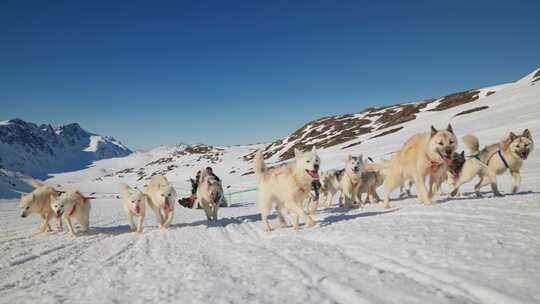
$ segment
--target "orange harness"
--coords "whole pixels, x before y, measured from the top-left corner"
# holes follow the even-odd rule
[[[426,154],[427,159],[430,161],[431,165],[430,165],[432,172],[437,172],[444,163],[445,162],[440,162],[434,161]]]

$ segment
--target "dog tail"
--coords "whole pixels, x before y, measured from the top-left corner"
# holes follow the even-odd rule
[[[122,194],[126,194],[130,188],[126,183],[119,183],[120,190]]]
[[[467,135],[463,137],[463,141],[465,145],[469,150],[471,154],[478,154],[479,152],[479,141],[477,137],[473,135]]]
[[[254,162],[254,169],[256,176],[260,177],[266,170],[265,164],[264,163],[264,159],[263,155],[262,150],[258,150],[255,155]]]

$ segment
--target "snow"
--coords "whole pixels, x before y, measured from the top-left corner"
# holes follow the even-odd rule
[[[11,124],[10,120],[6,120],[4,121],[0,121],[0,126],[4,125],[8,125]]]
[[[96,152],[98,151],[99,143],[102,142],[102,137],[93,135],[94,136],[90,136],[90,142],[87,148],[86,148],[82,151],[89,152]]]
[[[485,188],[484,198],[476,198],[471,192],[473,183],[464,186],[464,196],[452,199],[441,195],[432,206],[421,206],[415,198],[392,200],[392,209],[384,210],[380,204],[368,205],[361,209],[347,210],[335,207],[318,211],[315,217],[319,227],[310,229],[303,226],[296,232],[289,227],[265,233],[262,229],[253,191],[233,198],[231,208],[220,208],[218,223],[208,224],[202,211],[177,207],[173,227],[167,231],[160,231],[150,210],[145,220],[145,232],[140,235],[129,232],[121,201],[117,198],[119,181],[143,187],[147,180],[137,180],[137,174],[106,175],[130,168],[143,168],[147,174],[162,169],[170,164],[145,165],[186,148],[180,145],[159,147],[148,152],[137,152],[125,157],[97,161],[86,170],[55,174],[48,182],[62,188],[77,188],[86,193],[96,192],[97,199],[92,202],[91,228],[88,234],[71,239],[64,233],[32,236],[39,223],[38,217],[20,218],[16,200],[0,200],[0,303],[55,303],[62,302],[93,303],[162,303],[166,302],[199,303],[534,303],[540,302],[540,198],[540,152],[533,150],[522,171],[523,182],[519,193],[510,194],[511,177],[507,174],[498,177],[498,183],[506,197],[496,198]],[[412,134],[425,131],[433,124],[442,129],[450,120],[459,138],[471,132],[479,137],[482,145],[502,140],[510,131],[520,132],[529,127],[537,143],[540,132],[540,86],[519,82],[519,86],[509,85],[478,101],[440,112],[420,112],[416,120],[405,123],[399,132],[368,140],[373,134],[361,135],[362,144],[345,150],[340,149],[351,142],[319,151],[323,170],[341,167],[347,153],[368,155],[378,159],[388,158]],[[231,192],[256,186],[255,175],[241,175],[251,169],[251,164],[242,160],[242,156],[266,145],[219,147],[223,153],[215,164],[197,154],[181,156],[173,162],[179,167],[167,174],[181,196],[189,193],[189,177],[202,167],[211,165]],[[456,113],[484,105],[490,106],[486,110],[455,117]],[[277,227],[277,220],[274,216],[270,222]]]

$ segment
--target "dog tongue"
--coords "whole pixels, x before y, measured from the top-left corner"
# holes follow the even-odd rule
[[[444,157],[443,158],[443,159],[446,164],[446,165],[451,166],[452,164],[452,159]]]
[[[138,215],[140,212],[140,207],[137,206],[135,209],[135,211]]]
[[[319,179],[319,175],[318,175],[317,171],[313,171],[315,170],[311,171],[308,171],[308,174],[314,179]]]

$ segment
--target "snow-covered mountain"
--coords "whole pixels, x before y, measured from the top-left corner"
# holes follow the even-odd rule
[[[109,158],[127,156],[133,152],[118,141],[111,137],[98,135],[84,130],[77,123],[73,123],[55,128],[50,125],[39,125],[19,119],[12,119],[7,121],[0,122],[0,167],[5,170],[18,173],[12,176],[23,174],[39,178],[46,178],[48,174],[82,169],[97,160]]]

